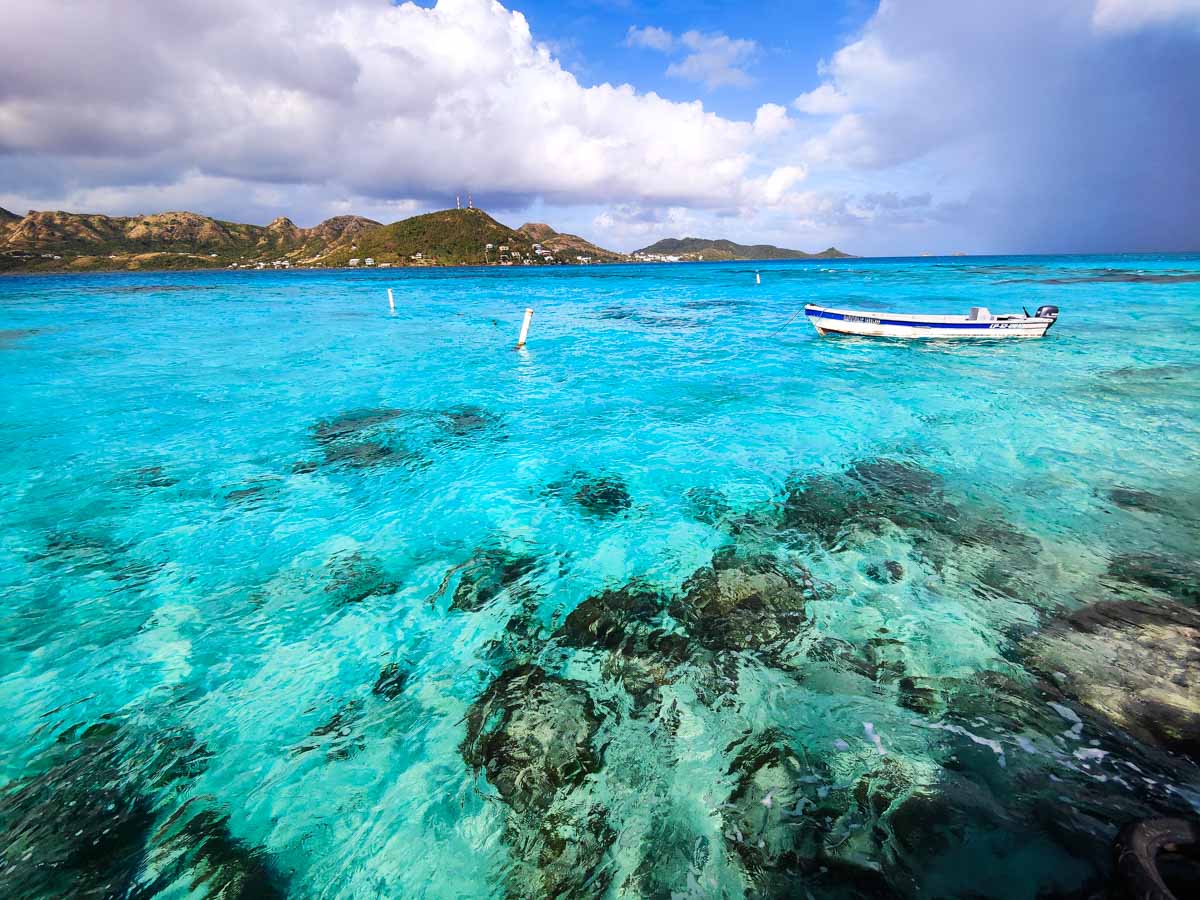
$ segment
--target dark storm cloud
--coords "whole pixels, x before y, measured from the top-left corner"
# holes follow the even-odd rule
[[[830,60],[826,86],[797,100],[799,109],[836,114],[830,127],[808,145],[813,158],[827,166],[847,165],[882,175],[895,167],[919,161],[962,188],[965,202],[958,211],[960,227],[992,246],[1028,250],[1188,249],[1200,246],[1200,116],[1200,31],[1187,3],[1161,3],[1153,16],[1126,0],[1096,4],[1085,0],[972,4],[913,0],[884,3],[861,36]]]

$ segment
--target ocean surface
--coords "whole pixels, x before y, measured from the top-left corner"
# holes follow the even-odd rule
[[[588,897],[1088,896],[1111,878],[1111,841],[1125,822],[1200,809],[1200,660],[1196,651],[1200,509],[1200,256],[1115,256],[866,260],[560,268],[68,275],[0,278],[0,870],[5,896]],[[946,313],[1059,305],[1062,317],[1044,340],[911,343],[817,336],[800,311],[803,304]],[[513,349],[525,306],[535,309],[527,350]]]

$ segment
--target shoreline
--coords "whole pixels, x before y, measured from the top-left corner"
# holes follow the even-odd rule
[[[528,271],[571,271],[628,266],[655,267],[741,265],[753,264],[762,266],[832,264],[891,261],[954,263],[994,259],[1075,259],[1120,257],[1125,258],[1195,258],[1200,262],[1200,250],[1190,251],[1137,251],[1081,253],[1038,253],[925,256],[879,256],[863,255],[843,257],[796,259],[684,260],[676,262],[640,261],[600,262],[595,263],[529,266],[503,266],[494,264],[441,265],[374,267],[318,267],[258,268],[200,267],[175,268],[101,269],[80,271],[68,269],[40,270],[13,270],[0,272],[0,277],[71,276],[225,273],[229,274],[330,273],[358,273],[469,270]]]

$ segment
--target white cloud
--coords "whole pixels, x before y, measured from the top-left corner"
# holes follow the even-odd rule
[[[758,45],[752,40],[731,38],[721,33],[705,34],[691,29],[680,36],[680,43],[691,51],[684,59],[667,67],[667,75],[703,83],[710,89],[722,86],[747,86],[753,81],[743,67],[758,54]]]
[[[672,50],[675,45],[675,39],[672,33],[659,27],[651,26],[640,28],[631,25],[626,36],[626,46],[652,49],[664,52]]]
[[[774,170],[762,180],[761,194],[767,205],[776,205],[787,199],[792,188],[807,176],[807,170],[800,166],[783,166]]]
[[[532,36],[525,18],[489,0],[441,0],[432,8],[374,0],[297,0],[286,5],[220,0],[199,7],[188,0],[126,0],[90,4],[45,0],[8,10],[0,41],[0,195],[34,204],[38,196],[63,198],[103,189],[112,203],[120,192],[140,203],[145,186],[187,185],[201,207],[200,189],[231,183],[280,185],[287,197],[366,198],[377,205],[410,198],[446,206],[457,192],[474,191],[477,200],[511,208],[541,197],[558,204],[622,201],[729,208],[764,201],[760,142],[770,135],[754,123],[716,116],[697,102],[673,102],[626,85],[583,86]],[[753,53],[753,43],[691,32],[680,39],[698,61],[680,64],[707,84],[736,83],[745,76],[734,65]]]
[[[1098,30],[1115,32],[1134,31],[1148,26],[1163,25],[1189,20],[1200,24],[1200,0],[1097,0],[1092,19],[1093,26]]]
[[[957,228],[974,230],[972,245],[1027,250],[1151,248],[1189,248],[1200,233],[1200,208],[1190,199],[1200,195],[1200,122],[1189,112],[1200,107],[1196,60],[1200,58],[1200,31],[1187,27],[1123,33],[1119,43],[1095,27],[1094,15],[1109,23],[1158,21],[1182,15],[1184,3],[1071,0],[1046,5],[1042,0],[1013,0],[1002,5],[963,4],[952,0],[885,0],[861,32],[822,66],[823,85],[795,100],[797,109],[833,118],[805,140],[803,159],[827,178],[841,169],[844,177],[886,192],[918,172],[930,173],[929,181],[964,198],[955,211]],[[878,216],[880,207],[847,207],[866,216]]]
[[[848,97],[831,84],[824,83],[814,90],[801,95],[794,100],[793,105],[797,110],[813,115],[837,115],[848,111],[850,103]]]
[[[765,103],[758,108],[754,121],[754,130],[757,135],[765,139],[774,138],[790,130],[794,123],[789,119],[786,107],[777,104]]]
[[[710,89],[728,85],[742,87],[752,84],[752,79],[744,67],[759,54],[759,47],[753,40],[732,38],[722,33],[704,33],[692,29],[678,36],[664,29],[652,26],[640,28],[631,25],[627,33],[625,42],[627,46],[647,48],[667,53],[683,48],[686,54],[683,58],[669,65],[665,73],[669,76],[702,83]]]
[[[853,198],[840,192],[822,191],[791,191],[789,185],[777,207],[748,206],[724,213],[683,207],[649,207],[637,204],[622,204],[607,208],[578,226],[603,244],[628,251],[646,246],[661,238],[690,236],[706,238],[726,238],[745,243],[765,242],[798,249],[819,250],[834,244],[851,250],[858,249],[846,242],[854,240],[856,230],[874,220],[882,221],[887,217],[860,210]],[[798,181],[802,172],[779,172],[771,176],[779,186]]]

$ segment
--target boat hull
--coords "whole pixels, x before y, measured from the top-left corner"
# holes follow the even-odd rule
[[[961,339],[966,338],[985,339],[1042,337],[1053,323],[1054,319],[1033,317],[1009,316],[976,321],[966,317],[944,316],[912,316],[888,313],[872,313],[829,309],[810,305],[805,307],[805,313],[819,335],[839,334],[910,339]]]

